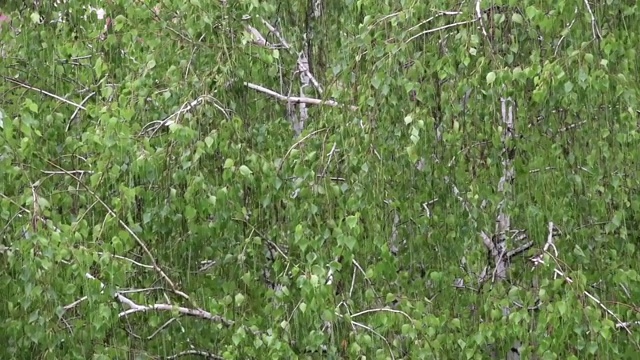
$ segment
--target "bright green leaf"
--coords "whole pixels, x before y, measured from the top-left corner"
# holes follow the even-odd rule
[[[523,18],[521,14],[517,12],[513,12],[512,17],[512,21],[515,23],[519,24],[523,24]]]
[[[489,72],[486,77],[486,80],[487,84],[491,84],[495,81],[496,77],[496,73],[494,72]]]
[[[346,218],[346,222],[349,228],[352,229],[357,225],[358,220],[357,216],[349,216]]]
[[[244,176],[249,176],[254,173],[250,170],[246,165],[241,165],[239,168],[240,173]]]

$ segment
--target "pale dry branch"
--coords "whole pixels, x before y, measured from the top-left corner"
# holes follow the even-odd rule
[[[198,270],[198,272],[205,272],[209,270],[211,268],[216,265],[217,261],[213,260],[204,260],[200,261],[201,266],[200,267]]]
[[[455,11],[439,10],[435,10],[434,8],[434,11],[438,13],[440,15],[460,15],[464,13],[460,11]]]
[[[158,291],[166,291],[166,288],[162,287],[152,287],[148,288],[140,288],[126,289],[122,289],[118,291],[121,294],[130,294],[147,292]]]
[[[274,27],[268,22],[262,18],[260,16],[260,19],[265,26],[266,26],[268,30],[276,36],[280,42],[281,46],[285,49],[289,50],[291,47],[278,30]]]
[[[83,182],[73,174],[67,172],[62,168],[50,161],[46,161],[52,166],[61,171],[66,172],[67,176],[72,177],[77,183],[83,187],[107,210],[108,214],[117,220],[117,221],[138,244],[148,256],[155,270],[170,286],[175,294],[179,295],[187,300],[191,300],[188,295],[178,290],[174,283],[159,266],[152,254],[146,245],[135,233],[131,228],[122,221],[114,211]]]
[[[436,198],[429,201],[422,203],[421,205],[424,210],[426,214],[427,218],[431,218],[431,211],[429,207],[439,200],[440,199]]]
[[[540,172],[544,170],[554,170],[557,168],[549,166],[542,169],[535,169],[529,170],[530,175],[531,174]]]
[[[105,253],[101,252],[97,252],[98,255],[104,256],[108,256],[113,258],[122,260],[126,261],[143,268],[149,269],[153,269],[155,268],[151,265],[143,264],[132,259],[122,256],[114,254]]]
[[[355,313],[351,314],[351,318],[353,318],[367,314],[381,312],[389,312],[402,315],[406,318],[412,323],[416,321],[410,317],[407,313],[400,310],[398,310],[387,308],[375,308],[373,309],[369,309],[365,310]]]
[[[83,175],[86,174],[93,174],[94,172],[95,171],[85,170],[69,170],[68,172],[58,171],[53,171],[41,170],[42,173],[52,175],[67,174],[67,173]]]
[[[481,0],[476,0],[475,5],[476,14],[477,18],[480,23],[482,32],[485,38],[491,43],[489,39],[488,34],[485,27],[482,14],[481,5]]]
[[[631,321],[633,322],[628,322],[620,323],[616,324],[616,328],[623,328],[627,329],[632,326],[640,326],[640,321]]]
[[[157,311],[176,312],[183,315],[199,318],[222,324],[227,327],[233,326],[234,322],[217,315],[215,315],[201,309],[196,309],[172,305],[173,304],[164,304],[164,303],[148,305],[139,305],[128,299],[124,303],[130,307],[126,310],[119,313],[117,317],[125,317],[135,313],[142,312]]]
[[[293,150],[294,149],[301,144],[307,139],[321,132],[326,131],[329,129],[327,128],[324,128],[313,131],[302,138],[296,141],[288,150],[281,161],[277,171],[279,172],[284,164],[285,161]]]
[[[69,129],[75,118],[79,112],[81,108],[80,107],[76,107],[75,111],[74,111],[69,120],[66,127],[65,131],[69,131]],[[84,106],[89,99],[97,93],[93,92],[92,92],[84,98],[81,102],[79,106]]]
[[[383,22],[394,17],[396,17],[402,13],[403,12],[397,12],[393,13],[385,15],[378,19],[369,26],[369,29],[371,29]]]
[[[62,307],[63,310],[66,311],[70,309],[75,307],[84,301],[88,299],[88,296],[84,296],[79,299],[69,304]],[[86,278],[91,280],[98,281],[100,284],[101,289],[104,289],[105,285],[89,273],[85,273]],[[103,290],[100,292],[103,293]]]
[[[193,350],[188,350],[180,352],[174,355],[169,356],[165,359],[170,360],[177,359],[181,357],[188,356],[198,356],[202,357],[206,359],[218,360],[222,360],[225,358],[224,357],[216,355],[212,353],[204,351],[192,349]],[[225,3],[226,5],[226,0]]]
[[[404,42],[408,43],[422,36],[427,34],[441,31],[446,29],[464,25],[473,23],[477,21],[477,19],[474,19],[470,20],[444,25],[433,29],[429,29],[421,32],[411,37]]]
[[[331,150],[330,151],[327,155],[328,157],[327,163],[326,163],[324,168],[319,176],[323,178],[326,174],[326,172],[332,160],[334,154],[336,150],[337,143],[334,142],[334,143]]]
[[[352,326],[361,328],[369,331],[374,334],[381,339],[385,343],[387,347],[392,360],[396,360],[392,350],[391,346],[386,338],[376,331],[370,327],[361,323],[356,322],[352,320],[350,322]],[[336,313],[337,317],[344,318],[343,315]]]
[[[267,47],[270,45],[266,39],[262,35],[258,30],[253,27],[249,25],[245,25],[247,31],[251,36],[253,40],[251,41],[258,46]]]
[[[149,340],[153,339],[156,335],[160,333],[165,329],[171,324],[177,320],[176,318],[172,318],[168,320],[163,324],[156,329],[153,333],[149,335],[146,339]]]
[[[314,105],[326,105],[334,107],[339,107],[344,106],[332,100],[323,100],[314,98],[300,97],[292,97],[283,95],[274,91],[258,85],[250,83],[245,82],[244,85],[252,89],[266,94],[276,98],[279,100],[294,103],[304,103]],[[359,108],[355,106],[349,106],[349,109],[356,111]]]
[[[567,33],[568,33],[574,24],[576,20],[575,16],[574,18],[571,22],[563,32],[564,33],[561,37],[556,45],[554,52],[554,57],[557,56],[558,51],[560,46],[562,42],[565,38]],[[576,7],[575,6],[574,15],[577,15],[578,12],[578,8]]]
[[[314,86],[320,94],[323,94],[323,89],[322,87],[310,71],[306,58],[301,63],[301,57],[303,53],[299,53],[299,58],[297,63],[298,71],[302,73]],[[267,21],[260,17],[260,19],[270,32],[274,34],[278,39],[282,47],[290,52],[293,52],[293,48],[289,44],[279,31]]]
[[[447,15],[450,16],[455,16],[463,14],[461,11],[449,11],[433,9],[431,10],[437,13],[433,16],[427,19],[422,21],[416,25],[413,26],[407,30],[405,31],[408,33],[412,32],[416,29],[427,23],[428,23],[437,18],[441,16]],[[379,21],[385,20],[387,18],[384,18]],[[394,13],[396,14],[391,14],[393,15],[400,14],[398,13]]]
[[[357,271],[358,270],[354,267],[352,274],[352,279],[349,291],[349,296],[351,299],[353,292],[353,291],[355,287],[355,283]]]
[[[325,285],[327,285],[328,286],[333,284],[334,276],[334,269],[330,267],[325,280]],[[334,261],[338,262],[340,258],[341,257],[337,256],[334,259]]]
[[[556,230],[552,222],[549,222],[548,229],[548,237],[544,247],[543,248],[543,254],[532,257],[530,260],[534,263],[534,267],[541,265],[545,265],[544,258],[544,254],[547,254],[557,265],[553,270],[555,275],[562,277],[569,284],[573,283],[573,280],[568,276],[567,276],[563,270],[559,269],[558,252],[555,246],[554,241]],[[616,314],[605,306],[601,301],[587,291],[583,291],[582,293],[596,304],[617,321],[616,328],[624,328],[630,335],[629,322],[622,322]],[[549,248],[553,248],[554,254],[548,252]]]
[[[565,132],[574,129],[583,125],[587,123],[586,119],[582,121],[572,124],[568,125],[558,130],[558,132]]]
[[[412,32],[423,25],[429,22],[430,22],[439,16],[441,15],[439,14],[436,15],[431,17],[425,20],[424,20],[408,29],[407,30],[406,32],[408,33]]]
[[[467,200],[462,197],[460,192],[457,187],[450,179],[448,176],[445,176],[444,181],[445,179],[445,183],[449,184],[452,186],[452,190],[454,195],[462,204],[467,213],[471,214],[471,205]]]
[[[8,77],[0,75],[4,80],[30,90],[35,91],[53,98],[62,102],[73,106],[79,109],[86,110],[86,108],[81,105],[66,99],[62,97],[41,89],[32,86],[13,78]]]
[[[493,45],[490,38],[486,28],[484,24],[484,20],[482,18],[482,9],[480,8],[480,4],[483,0],[476,0],[476,18],[480,23],[480,29],[482,30],[482,34],[489,44],[490,47],[494,46]]]
[[[192,101],[184,103],[179,110],[161,120],[153,121],[144,126],[139,133],[139,136],[149,135],[150,136],[154,136],[156,132],[165,127],[168,127],[179,122],[179,117],[183,114],[193,110],[207,101],[213,104],[213,106],[223,113],[226,118],[230,119],[228,112],[217,99],[209,95],[202,95]]]
[[[589,0],[583,0],[591,19],[591,24],[593,36],[594,40],[601,40],[602,36],[598,27],[596,19],[591,9],[589,2]]]

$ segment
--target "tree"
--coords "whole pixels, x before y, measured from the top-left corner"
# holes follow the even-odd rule
[[[0,129],[1,288],[7,300],[1,310],[1,357],[21,359],[272,358],[478,359],[491,358],[587,359],[634,358],[640,339],[637,212],[638,113],[636,5],[584,2],[418,2],[325,1],[239,2],[154,2],[107,1],[103,9],[63,1],[0,10],[2,46]]]

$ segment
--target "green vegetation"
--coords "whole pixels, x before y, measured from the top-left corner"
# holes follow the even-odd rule
[[[640,12],[635,2],[575,0],[433,1],[404,0],[156,1],[113,0],[104,2],[104,15],[77,2],[7,5],[0,10],[0,332],[1,359],[636,359],[640,348],[639,83]]]

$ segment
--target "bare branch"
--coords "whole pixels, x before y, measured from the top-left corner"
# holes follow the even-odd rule
[[[189,296],[178,290],[174,283],[164,272],[159,266],[152,254],[145,244],[135,233],[130,227],[126,225],[108,205],[101,199],[83,182],[73,174],[67,172],[62,168],[50,161],[46,161],[52,166],[64,172],[71,177],[80,185],[86,189],[107,211],[112,217],[116,219],[121,226],[131,235],[147,255],[157,273],[168,283],[175,293],[190,301]]]
[[[274,91],[255,84],[245,82],[244,85],[252,89],[266,94],[274,97],[282,101],[297,103],[303,103],[315,105],[326,105],[334,107],[339,107],[344,106],[332,100],[324,100],[312,98],[300,97],[291,97],[280,94]],[[348,107],[352,110],[356,110],[359,109],[355,106]]]
[[[477,21],[477,19],[472,19],[474,20],[463,21],[445,25],[437,28],[426,30],[415,35],[406,40],[405,43],[409,43],[417,38],[427,34],[444,30],[450,28],[468,24],[473,23]]]
[[[139,133],[139,136],[147,135],[154,136],[161,128],[170,126],[178,122],[181,115],[190,111],[201,105],[206,101],[210,102],[215,107],[223,113],[228,120],[230,117],[227,110],[223,108],[219,101],[210,95],[202,95],[192,101],[184,103],[180,109],[172,114],[161,120],[153,121],[145,125]]]
[[[90,98],[96,94],[95,92],[92,92],[84,98],[78,107],[76,107],[76,109],[70,118],[66,127],[65,131],[69,131],[69,129],[74,120],[78,113],[81,108],[80,106],[84,106],[84,105]]]
[[[584,0],[585,5],[590,15],[591,19],[591,24],[594,40],[601,40],[602,36],[598,27],[596,19],[592,11],[588,0]]]
[[[31,90],[38,92],[68,104],[80,109],[85,110],[87,109],[83,106],[75,103],[71,101],[49,92],[32,86],[13,78],[8,77],[0,75],[6,81],[7,81],[25,88]]]
[[[187,350],[182,352],[169,356],[165,359],[170,360],[171,360],[179,358],[184,356],[195,355],[203,357],[207,359],[219,360],[223,360],[225,358],[208,352],[197,350]]]

